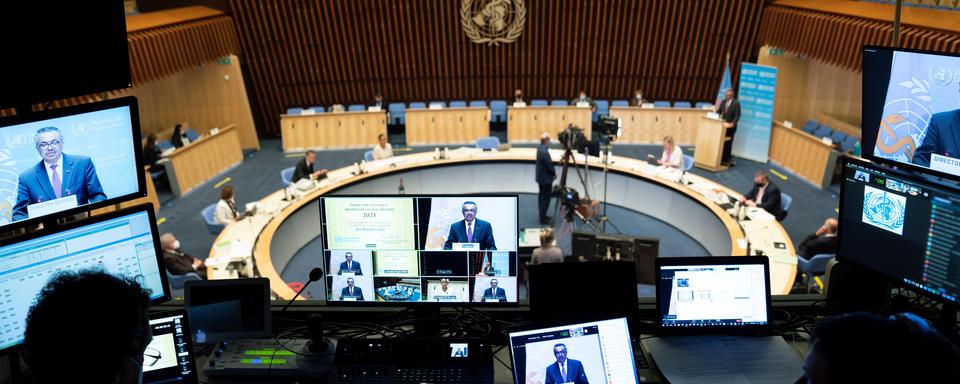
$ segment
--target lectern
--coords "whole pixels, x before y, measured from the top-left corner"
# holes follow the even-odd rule
[[[696,147],[694,160],[697,167],[714,172],[726,169],[726,167],[721,165],[721,159],[726,138],[725,135],[726,130],[721,119],[717,119],[706,116],[701,116],[701,123],[697,133],[696,142]]]

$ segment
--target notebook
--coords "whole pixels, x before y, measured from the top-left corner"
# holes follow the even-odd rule
[[[190,329],[185,310],[177,310],[150,315],[149,323],[152,331],[152,340],[144,352],[143,371],[143,382],[148,384],[171,383],[196,384],[198,380],[195,364]]]

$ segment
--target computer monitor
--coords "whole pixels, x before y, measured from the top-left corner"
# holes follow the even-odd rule
[[[874,46],[864,46],[862,53],[863,64],[862,109],[862,153],[865,158],[875,161],[960,180],[960,130],[953,128],[960,117],[960,75],[960,54]]]
[[[185,284],[184,305],[188,312],[193,332],[193,341],[199,344],[208,344],[228,340],[269,338],[271,334],[270,297],[269,278],[244,278],[242,279],[210,280],[189,281]]]
[[[594,261],[599,260],[619,260],[635,262],[636,279],[638,283],[651,285],[655,283],[654,268],[654,263],[659,253],[659,238],[610,234],[598,234],[586,232],[574,232],[571,243],[574,260]]]
[[[149,322],[152,333],[152,341],[144,351],[143,370],[143,384],[164,384],[169,383],[196,384],[198,380],[195,363],[195,357],[188,318],[185,310],[179,310],[151,314]]]
[[[955,304],[960,296],[960,268],[956,267],[959,260],[960,229],[960,189],[955,185],[938,182],[857,159],[845,158],[842,164],[837,260],[876,272],[902,285]]]
[[[152,206],[145,204],[128,209],[97,216],[87,220],[29,234],[23,237],[0,242],[0,290],[4,296],[4,307],[0,312],[0,350],[22,344],[24,336],[26,317],[39,292],[57,272],[101,268],[108,273],[135,279],[150,292],[151,302],[169,301],[170,293],[163,265],[158,232]]]
[[[13,224],[23,225],[44,220],[48,221],[146,195],[137,102],[135,97],[125,97],[106,101],[60,108],[0,119],[0,230]]]
[[[518,203],[518,195],[422,196],[405,195],[379,196],[332,196],[320,198],[321,233],[327,276],[327,302],[336,305],[406,305],[415,303],[441,305],[517,305]]]

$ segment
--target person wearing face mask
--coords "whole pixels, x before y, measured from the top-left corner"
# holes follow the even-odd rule
[[[643,104],[649,102],[644,98],[643,93],[640,89],[636,89],[638,90],[635,90],[635,96],[630,101],[630,105],[633,106],[642,106]]]
[[[518,89],[515,90],[515,98],[513,104],[516,107],[523,106],[527,105],[526,104],[524,100],[522,90],[518,88]]]
[[[763,171],[756,171],[754,179],[755,184],[752,189],[745,195],[739,199],[740,203],[744,204],[751,207],[759,207],[776,217],[778,221],[783,219],[787,214],[781,210],[781,193],[778,187],[770,181],[769,176]]]
[[[164,233],[160,238],[161,246],[163,250],[163,257],[164,263],[168,271],[174,275],[181,275],[189,273],[196,273],[206,280],[206,267],[202,260],[184,253],[181,249],[181,244],[172,233]]]
[[[586,103],[590,105],[591,111],[596,111],[596,105],[593,100],[593,99],[587,96],[584,90],[580,89],[579,93],[577,98],[571,100],[570,104],[576,106],[580,103]]]
[[[123,279],[107,274],[101,270],[92,269],[78,272],[63,272],[54,276],[40,292],[27,317],[22,355],[29,368],[24,374],[23,382],[35,384],[74,383],[97,384],[134,384],[142,382],[143,353],[152,340],[152,332],[148,323],[149,293],[133,280]]]
[[[246,215],[238,212],[236,205],[234,187],[227,185],[221,191],[221,198],[217,203],[214,213],[214,222],[221,225],[226,225],[237,220],[241,219]]]

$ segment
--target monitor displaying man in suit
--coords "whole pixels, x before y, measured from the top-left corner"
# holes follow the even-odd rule
[[[751,207],[760,207],[777,218],[778,220],[782,220],[785,215],[781,208],[781,193],[777,186],[770,181],[768,175],[763,171],[756,171],[754,179],[755,185],[748,193],[739,199],[740,203],[744,204]]]
[[[467,201],[462,204],[462,212],[464,219],[450,225],[450,230],[443,247],[446,251],[452,249],[454,243],[479,243],[479,250],[497,250],[492,227],[489,222],[482,220],[476,218],[478,207],[476,203],[472,201]]]
[[[554,344],[553,352],[557,362],[548,366],[546,370],[546,376],[544,384],[557,384],[566,383],[589,384],[583,365],[579,360],[569,359],[567,356],[568,353],[566,345],[562,343]]]
[[[340,300],[350,299],[354,299],[357,301],[364,301],[364,298],[362,290],[360,287],[355,286],[355,282],[353,278],[347,278],[347,286],[341,289]]]
[[[930,118],[925,135],[920,145],[917,149],[912,159],[912,163],[926,167],[930,167],[931,159],[934,154],[955,159],[960,159],[960,108],[955,110],[936,113]]]
[[[505,302],[507,301],[505,290],[502,288],[498,287],[498,279],[490,279],[490,288],[485,289],[480,302],[494,301]]]
[[[363,276],[361,266],[359,262],[353,261],[353,252],[347,252],[344,254],[345,260],[339,265],[338,275],[342,275],[345,273],[352,273],[357,276]]]
[[[19,175],[18,193],[13,215],[13,221],[21,220],[29,218],[28,207],[30,205],[68,197],[74,197],[76,206],[101,201],[107,198],[102,187],[92,160],[88,157],[76,155],[69,155],[62,152],[65,142],[61,130],[56,127],[44,127],[37,130],[35,136],[35,148],[42,159],[35,166],[27,169]]]

